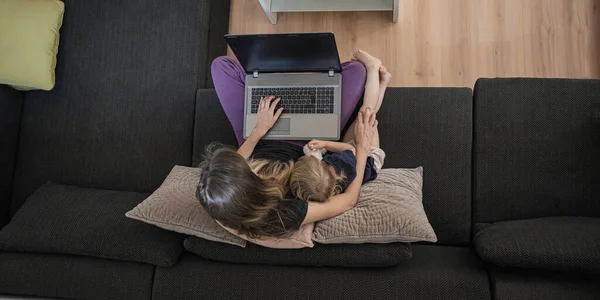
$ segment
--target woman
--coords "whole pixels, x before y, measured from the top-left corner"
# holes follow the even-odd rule
[[[306,141],[260,141],[273,126],[283,111],[274,111],[279,100],[272,96],[261,99],[258,112],[258,120],[256,126],[247,140],[243,139],[244,94],[246,73],[237,61],[229,57],[220,57],[213,61],[211,70],[215,87],[222,106],[234,130],[240,146],[237,151],[224,147],[212,145],[207,148],[204,161],[200,164],[201,176],[197,191],[197,196],[207,212],[223,225],[235,230],[250,237],[270,236],[279,237],[289,235],[303,224],[307,224],[336,216],[355,206],[364,174],[365,165],[376,125],[375,115],[370,109],[360,113],[353,129],[357,146],[356,156],[357,162],[357,176],[344,193],[335,196],[325,203],[311,203],[293,198],[288,193],[289,174],[294,162],[303,155],[302,147]],[[361,97],[366,77],[365,67],[359,62],[342,63],[342,88],[341,127],[345,126]]]

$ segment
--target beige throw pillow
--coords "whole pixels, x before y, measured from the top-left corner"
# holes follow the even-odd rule
[[[432,227],[429,223],[422,204],[422,167],[414,169],[384,169],[379,172],[376,180],[367,183],[362,186],[360,196],[356,207],[341,215],[317,223],[314,230],[312,239],[317,242],[326,244],[345,243],[355,244],[364,243],[414,242],[421,241],[436,242],[437,238]]]
[[[128,217],[134,219],[160,227],[164,229],[198,237],[213,241],[227,243],[243,247],[246,245],[246,241],[230,233],[217,224],[203,208],[199,201],[196,198],[196,189],[200,176],[199,169],[195,168],[180,166],[175,166],[162,184],[154,193],[133,209],[125,214]]]
[[[231,229],[223,227],[218,223],[205,211],[200,203],[196,198],[196,189],[200,176],[200,169],[181,166],[175,166],[160,187],[154,193],[133,209],[126,213],[127,217],[160,227],[164,229],[182,233],[213,241],[227,243],[243,247],[246,247],[246,240],[265,247],[294,249],[298,248],[313,247],[311,236],[315,224],[304,225],[289,238],[279,238],[263,237],[259,239],[252,239],[236,233]]]

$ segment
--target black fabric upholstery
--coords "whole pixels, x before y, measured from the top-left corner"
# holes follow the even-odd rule
[[[211,66],[212,62],[215,58],[227,54],[227,45],[223,36],[228,33],[229,25],[230,0],[212,0],[211,5],[209,34],[208,41],[207,58],[205,66],[205,83],[204,87],[209,88],[213,88],[214,86],[211,73]]]
[[[237,141],[232,128],[222,108],[217,95],[214,89],[201,89],[197,91],[196,102],[196,108],[194,130],[193,159],[192,160],[194,166],[196,166],[202,161],[202,156],[204,152],[204,148],[212,142],[219,142],[226,145],[237,147]]]
[[[408,168],[424,166],[424,183],[423,196],[426,213],[437,235],[440,244],[466,244],[470,241],[471,221],[471,161],[472,105],[471,89],[466,88],[388,88],[382,107],[378,114],[381,142],[381,146],[387,153],[384,167],[393,168],[403,167]],[[194,164],[200,162],[204,147],[212,141],[219,141],[232,145],[237,144],[231,127],[221,107],[216,94],[213,90],[200,90],[197,95],[196,118],[194,137]]]
[[[299,299],[426,299],[430,300],[473,299],[490,299],[489,282],[483,267],[472,251],[467,248],[421,245],[413,245],[413,258],[393,267],[381,268],[361,268],[301,267],[233,264],[210,261],[189,253],[183,255],[178,263],[170,268],[157,267],[153,289],[153,300],[172,299]]]
[[[600,217],[600,128],[600,80],[548,79],[515,78],[511,79],[478,79],[475,89],[475,214],[475,222],[493,222],[507,220],[569,215]]]
[[[522,269],[490,267],[489,269],[492,285],[493,299],[498,300],[582,300],[595,300],[600,299],[600,276],[596,275],[572,273],[528,270]]]
[[[506,266],[547,270],[574,271],[587,271],[600,273],[600,218],[578,217],[551,217],[535,219],[498,222],[476,233],[473,243],[480,257],[484,260],[499,266]]]
[[[208,259],[225,262],[245,264],[274,265],[303,266],[326,266],[349,267],[380,267],[396,265],[403,261],[411,258],[412,254],[410,244],[401,243],[379,244],[339,244],[335,245],[315,244],[313,248],[291,249],[275,249],[263,247],[250,243],[244,249],[238,246],[210,241],[195,237],[187,237],[184,242],[185,249]]]
[[[72,299],[96,299],[100,300],[119,299],[151,299],[152,281],[155,267],[151,265],[86,257],[67,255],[24,253],[0,252],[0,293],[9,294]]]
[[[164,266],[172,266],[183,251],[181,235],[125,217],[125,213],[133,208],[148,196],[145,194],[88,189],[47,183],[33,194],[8,224],[0,232],[0,250],[15,251],[83,255],[146,263]]]
[[[143,192],[149,192],[158,187],[174,165],[190,165],[191,161],[195,97],[196,90],[204,85],[207,64],[209,27],[210,20],[225,17],[211,14],[211,3],[219,0],[191,0],[173,1],[65,0],[65,15],[61,30],[56,72],[56,87],[51,92],[35,91],[26,93],[14,190],[11,208],[13,214],[34,190],[45,182],[50,181],[86,187]]]
[[[0,229],[9,221],[10,202],[16,156],[19,130],[23,101],[23,93],[13,89],[5,85],[0,85]]]
[[[427,216],[438,238],[438,244],[466,244],[470,241],[471,221],[471,161],[472,129],[472,91],[467,88],[388,88],[381,108],[377,115],[379,122],[379,130],[381,147],[386,153],[384,168],[415,167],[424,166],[423,202]]]

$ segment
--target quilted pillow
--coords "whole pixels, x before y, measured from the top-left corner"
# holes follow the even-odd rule
[[[132,210],[126,213],[127,217],[158,226],[165,229],[199,237],[208,240],[226,243],[242,247],[246,247],[246,240],[266,247],[277,248],[301,248],[314,246],[310,237],[314,224],[302,226],[300,230],[288,238],[272,238],[266,237],[258,239],[252,239],[232,233],[218,224],[204,209],[196,197],[196,189],[200,176],[199,169],[181,166],[175,166],[160,187],[149,197]]]
[[[338,216],[317,223],[313,232],[313,241],[326,244],[341,243],[380,243],[403,242],[415,242],[419,241],[436,242],[437,238],[432,227],[429,223],[422,204],[422,167],[412,169],[384,169],[380,171],[376,180],[367,183],[362,186],[360,196],[356,207]]]
[[[203,208],[199,201],[196,198],[196,189],[200,176],[199,169],[195,168],[180,166],[175,166],[162,184],[155,192],[129,212],[125,213],[127,217],[160,227],[164,229],[195,236],[213,241],[227,243],[243,247],[246,245],[246,241],[230,233],[217,224]]]

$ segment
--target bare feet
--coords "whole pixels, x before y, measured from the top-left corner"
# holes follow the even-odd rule
[[[361,62],[367,69],[367,71],[372,70],[379,70],[380,67],[382,63],[381,60],[371,55],[365,51],[361,50],[359,50],[353,53],[353,57],[350,59],[355,60]]]
[[[387,84],[391,81],[392,77],[392,73],[388,72],[385,66],[381,65],[381,66],[379,69],[379,75],[380,85],[384,85],[387,86]]]
[[[378,112],[381,107],[386,89],[389,83],[392,78],[392,74],[391,73],[387,71],[386,67],[382,65],[379,69],[379,95],[378,100],[375,106],[375,112]]]

